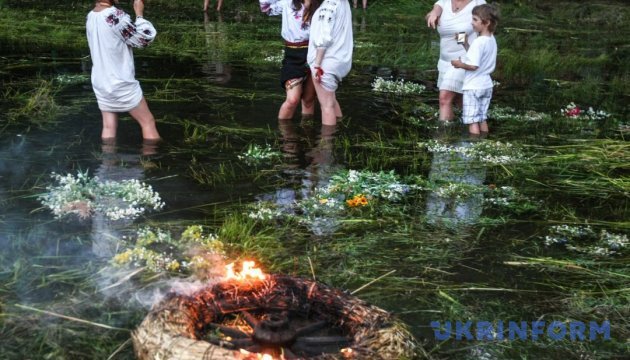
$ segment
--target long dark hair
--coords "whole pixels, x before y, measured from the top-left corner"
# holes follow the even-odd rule
[[[313,13],[317,10],[321,3],[321,1],[319,0],[311,0],[309,8],[305,10],[303,14],[303,19],[302,17],[304,23],[310,23]],[[304,0],[292,0],[292,7],[294,10],[298,10],[302,8],[304,3]]]

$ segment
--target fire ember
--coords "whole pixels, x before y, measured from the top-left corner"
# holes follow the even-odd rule
[[[139,359],[315,359],[387,359],[410,358],[413,354],[415,345],[412,337],[401,323],[394,320],[390,314],[355,297],[317,282],[284,275],[267,275],[256,272],[253,264],[244,265],[243,271],[236,273],[230,268],[233,276],[227,280],[208,287],[190,295],[171,293],[161,302],[155,305],[139,327],[132,334],[136,354]],[[247,275],[253,270],[254,276]]]

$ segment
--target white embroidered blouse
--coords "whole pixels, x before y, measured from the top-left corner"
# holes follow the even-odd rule
[[[299,9],[293,9],[293,4],[292,0],[259,0],[260,8],[262,12],[270,16],[282,15],[282,26],[281,35],[284,40],[288,42],[295,43],[303,42],[309,40],[309,24],[303,22],[304,7],[303,6]]]
[[[311,30],[307,62],[312,65],[316,57],[316,49],[325,47],[326,51],[321,66],[325,72],[335,75],[339,79],[344,77],[349,73],[352,64],[353,44],[352,16],[348,0],[324,0],[314,14],[311,23]]]
[[[87,16],[86,27],[86,33],[91,55],[92,65],[91,81],[99,107],[102,111],[117,112],[126,112],[131,110],[139,104],[143,95],[139,83],[135,78],[134,58],[132,48],[143,48],[147,46],[154,40],[156,33],[154,26],[148,21],[142,18],[137,18],[134,24],[131,20],[130,16],[122,10],[115,7],[111,7],[98,12],[91,11]]]

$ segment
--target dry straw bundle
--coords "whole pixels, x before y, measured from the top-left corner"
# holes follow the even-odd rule
[[[213,344],[202,339],[209,324],[222,321],[225,315],[258,309],[279,310],[309,314],[317,319],[324,320],[338,328],[351,340],[346,352],[314,356],[309,359],[340,359],[344,358],[386,360],[412,358],[416,347],[414,339],[401,322],[397,321],[387,312],[342,291],[317,282],[288,276],[274,275],[256,283],[244,283],[237,281],[225,281],[198,291],[191,295],[170,294],[161,302],[156,304],[132,335],[136,355],[140,360],[167,359],[243,359],[240,352]]]

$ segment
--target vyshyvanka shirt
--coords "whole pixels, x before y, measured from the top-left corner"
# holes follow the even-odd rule
[[[91,81],[99,107],[102,111],[117,112],[126,112],[131,110],[139,104],[143,95],[139,83],[135,78],[134,58],[132,48],[143,48],[149,45],[154,39],[157,33],[153,25],[148,21],[142,18],[137,18],[134,24],[131,20],[130,16],[122,10],[115,7],[111,7],[98,12],[92,11],[88,14],[86,24],[86,33],[92,61]]]
[[[293,9],[293,4],[292,0],[259,0],[260,8],[262,12],[270,16],[282,15],[282,24],[281,35],[284,40],[291,43],[299,43],[309,41],[309,24],[303,22],[304,7],[302,5],[299,10]]]
[[[352,21],[350,5],[348,0],[324,0],[320,6],[313,15],[311,22],[311,28],[307,61],[312,66],[316,57],[316,49],[325,47],[326,51],[321,66],[324,71],[337,77],[339,80],[348,74],[352,66],[353,40]]]

